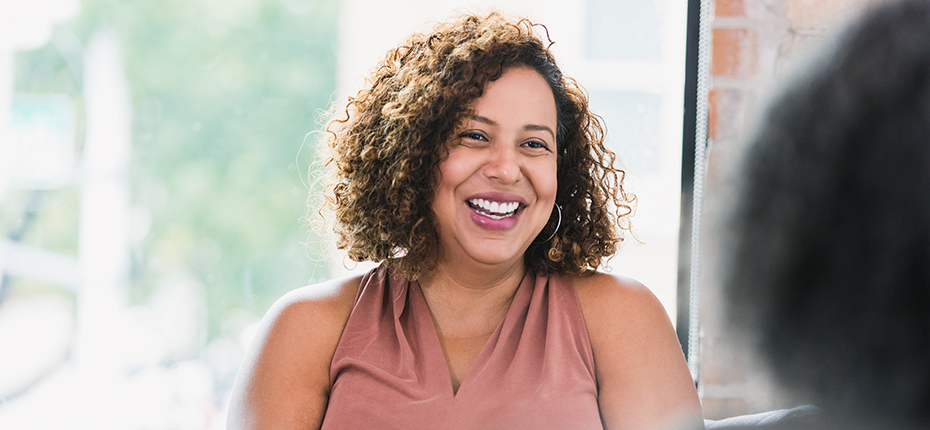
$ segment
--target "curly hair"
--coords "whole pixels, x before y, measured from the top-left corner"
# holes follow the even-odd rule
[[[774,101],[749,146],[742,173],[745,180],[727,225],[733,236],[725,252],[731,257],[724,282],[734,325],[758,334],[758,346],[786,386],[814,394],[824,408],[839,415],[910,421],[925,429],[930,423],[930,210],[930,2],[924,0],[889,2],[868,12],[843,34],[834,49]]]
[[[437,184],[436,172],[461,121],[470,113],[470,104],[483,94],[487,82],[498,79],[508,67],[528,67],[542,75],[553,91],[557,112],[558,188],[556,202],[561,208],[561,225],[555,233],[559,217],[555,212],[532,245],[524,252],[526,269],[538,274],[580,274],[597,268],[604,258],[615,253],[629,218],[635,198],[622,189],[623,171],[613,167],[615,155],[603,146],[604,134],[600,118],[589,111],[586,94],[574,80],[563,76],[547,46],[534,32],[536,25],[526,19],[510,20],[495,12],[483,17],[470,14],[437,26],[431,33],[411,35],[401,46],[388,52],[368,80],[368,87],[349,99],[344,116],[330,121],[326,128],[331,155],[326,164],[333,167],[335,177],[326,192],[327,203],[334,212],[338,248],[345,249],[352,260],[382,262],[414,280],[433,269],[439,240],[431,205]]]

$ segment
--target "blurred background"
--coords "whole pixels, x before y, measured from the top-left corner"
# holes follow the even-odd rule
[[[460,11],[486,11],[490,6],[545,24],[562,69],[588,89],[592,107],[607,123],[608,143],[627,172],[626,187],[640,198],[633,226],[638,241],[630,237],[605,269],[641,280],[658,296],[682,334],[698,336],[691,363],[706,418],[719,418],[799,404],[768,378],[764,365],[732,337],[724,313],[718,268],[727,263],[716,242],[728,228],[722,214],[732,195],[730,176],[757,112],[772,86],[800,59],[875,0],[363,0],[0,0],[0,429],[224,429],[227,400],[240,361],[264,312],[286,291],[372,266],[347,262],[317,214],[321,201],[319,136],[328,112],[364,85],[364,77],[388,49]],[[704,203],[696,212],[705,220],[691,236],[693,141],[706,145]],[[695,102],[698,47],[708,54],[708,98]],[[689,330],[688,290],[692,276],[700,292],[697,330]],[[708,107],[706,140],[695,138],[694,105]],[[699,5],[706,7],[711,36],[697,43]]]
[[[546,24],[562,69],[589,90],[593,109],[607,121],[608,142],[627,171],[627,188],[640,197],[633,232],[607,269],[644,281],[660,298],[674,321],[676,313],[687,2],[668,0],[483,1],[241,0],[0,0],[0,397],[0,429],[90,428],[103,429],[224,429],[227,398],[241,358],[262,315],[275,299],[291,289],[371,267],[350,263],[337,249],[316,211],[320,205],[319,136],[328,110],[362,87],[365,75],[389,48],[460,11],[486,11],[490,6]]]

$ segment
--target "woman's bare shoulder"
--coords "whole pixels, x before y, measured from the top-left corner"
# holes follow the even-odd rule
[[[678,348],[677,339],[669,317],[664,307],[655,295],[643,284],[631,278],[610,274],[597,272],[573,278],[582,311],[595,354],[602,351],[610,351],[611,356],[642,353],[641,348],[654,346],[656,340],[660,339],[674,348]],[[674,359],[682,357],[680,347]]]
[[[593,272],[572,278],[584,313],[599,314],[603,312],[616,316],[618,310],[625,310],[628,317],[637,318],[656,312],[661,312],[661,315],[665,315],[664,308],[652,292],[646,286],[632,278],[600,272]]]
[[[644,429],[663,428],[678,419],[701,423],[700,403],[672,324],[663,305],[646,286],[630,278],[604,273],[595,273],[573,278],[594,354],[599,390],[599,401],[606,428],[631,428]]]
[[[330,389],[329,372],[332,358],[352,309],[362,277],[352,277],[329,281],[296,289],[286,294],[274,303],[266,314],[242,364],[232,393],[228,420],[229,428],[243,429],[264,428],[318,428],[324,414]]]
[[[331,280],[322,283],[306,286],[292,290],[276,301],[271,307],[266,315],[265,319],[285,323],[298,322],[305,318],[314,318],[314,314],[324,314],[328,316],[344,316],[344,318],[336,318],[336,323],[340,322],[344,324],[351,311],[362,280],[362,275]]]
[[[268,336],[284,336],[290,339],[288,344],[296,347],[303,346],[319,348],[319,341],[325,342],[335,348],[334,339],[337,343],[350,314],[361,282],[362,276],[355,276],[327,281],[319,284],[310,285],[292,290],[280,298],[271,306],[263,319],[261,334]]]
[[[643,342],[653,342],[657,334],[664,338],[671,336],[677,342],[668,314],[658,298],[643,284],[631,278],[598,272],[573,278],[582,311],[595,352],[606,349],[618,354],[636,350],[636,344]]]
[[[301,355],[305,352],[312,352],[316,355],[330,359],[349,317],[362,279],[361,275],[332,280],[295,289],[284,295],[271,306],[262,321],[262,328],[257,339],[259,349],[278,348],[277,343]]]

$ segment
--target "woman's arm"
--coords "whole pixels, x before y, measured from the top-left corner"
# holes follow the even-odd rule
[[[636,430],[662,429],[686,423],[693,428],[703,428],[700,402],[675,332],[664,308],[651,291],[637,281],[600,273],[574,279],[594,352],[600,411],[607,430],[631,429]]]
[[[241,365],[231,396],[227,422],[227,429],[320,429],[326,409],[330,390],[329,371],[332,358],[352,308],[359,285],[360,277],[332,281],[295,290],[285,295],[272,306],[262,321],[262,325]]]

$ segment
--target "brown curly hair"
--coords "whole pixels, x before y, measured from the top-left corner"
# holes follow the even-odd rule
[[[554,210],[548,224],[525,252],[526,269],[538,274],[580,274],[597,268],[604,258],[614,254],[622,237],[621,230],[628,229],[634,197],[622,189],[623,171],[613,167],[615,155],[603,146],[604,134],[600,118],[589,111],[586,93],[573,79],[563,76],[546,44],[533,32],[536,25],[525,19],[509,20],[496,12],[483,17],[467,15],[437,26],[431,33],[411,35],[401,47],[391,50],[373,71],[368,88],[349,98],[344,117],[331,120],[326,128],[332,153],[326,164],[335,168],[334,179],[325,192],[328,205],[335,213],[337,244],[353,261],[382,261],[413,281],[434,268],[439,240],[431,207],[437,183],[438,166],[444,157],[458,125],[470,112],[469,105],[483,93],[486,83],[498,79],[507,68],[526,66],[540,73],[552,89],[557,109],[557,203],[561,208],[561,226],[553,233],[559,218]]]

